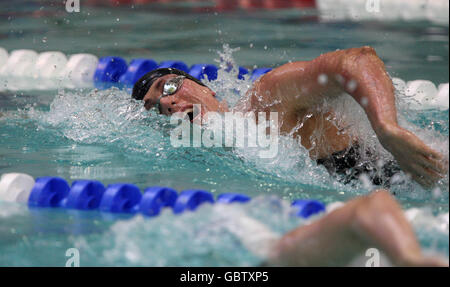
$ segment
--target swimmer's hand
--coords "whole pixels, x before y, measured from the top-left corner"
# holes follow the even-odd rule
[[[448,164],[441,154],[430,148],[417,137],[417,136],[395,124],[385,126],[378,134],[381,143],[395,158],[403,171],[411,176],[418,183],[425,187],[431,187],[440,179],[444,177],[448,170]]]

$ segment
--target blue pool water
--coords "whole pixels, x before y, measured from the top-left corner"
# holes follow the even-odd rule
[[[172,148],[169,137],[170,127],[168,119],[144,110],[141,104],[130,99],[129,91],[110,89],[0,91],[0,174],[11,172],[24,172],[36,177],[52,175],[64,178],[70,182],[79,179],[96,179],[104,183],[131,182],[142,188],[158,185],[178,189],[205,189],[214,193],[237,192],[257,198],[248,205],[224,207],[206,206],[194,213],[177,216],[166,210],[159,218],[114,217],[96,212],[81,212],[49,209],[35,210],[22,205],[0,202],[0,266],[64,266],[66,249],[74,247],[80,249],[81,265],[219,266],[228,265],[257,266],[263,259],[251,253],[226,226],[231,214],[241,212],[266,224],[273,231],[280,235],[304,222],[291,216],[288,201],[298,198],[314,198],[327,203],[342,201],[370,192],[370,187],[358,181],[345,185],[330,177],[324,168],[310,160],[305,149],[290,137],[281,138],[278,157],[268,160],[259,159],[255,150],[212,148]],[[113,55],[129,59],[141,57],[153,58],[158,61],[171,59],[182,60],[189,64],[201,62],[214,63],[226,59],[251,69],[255,65],[273,67],[288,61],[311,59],[327,51],[365,45],[372,45],[384,61],[390,74],[406,81],[420,79],[431,80],[436,85],[448,82],[448,27],[426,22],[354,22],[322,23],[309,16],[318,12],[292,10],[198,14],[187,9],[178,14],[169,10],[152,10],[153,6],[131,7],[84,7],[79,15],[69,15],[49,1],[40,6],[30,6],[30,1],[20,1],[16,8],[9,7],[5,2],[0,2],[0,46],[8,49],[29,48],[37,51],[58,50],[67,54],[85,52],[100,56]],[[410,180],[394,183],[391,189],[404,208],[418,208],[420,212],[413,225],[423,247],[427,250],[448,257],[448,174],[434,190],[425,190]],[[411,109],[402,93],[397,91],[401,125],[416,132],[426,143],[448,156],[449,112],[435,109],[418,111]],[[352,123],[354,132],[359,132],[387,160],[391,156],[382,150],[359,107],[347,97],[331,104]],[[251,82],[239,82],[221,70],[218,81],[210,84],[228,103],[235,103]],[[237,94],[234,89],[237,85],[242,90]],[[231,53],[229,47],[240,49]]]

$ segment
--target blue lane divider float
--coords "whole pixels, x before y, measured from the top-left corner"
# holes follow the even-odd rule
[[[197,209],[201,204],[209,202],[210,203],[214,203],[214,197],[210,192],[201,190],[186,190],[181,192],[177,199],[173,208],[174,213],[181,213],[187,210],[193,211]]]
[[[296,200],[292,202],[292,205],[296,211],[296,215],[300,217],[307,218],[315,214],[320,213],[325,211],[325,205],[322,203],[318,201],[314,200]]]
[[[215,65],[205,64],[196,64],[192,66],[191,67],[189,73],[192,76],[198,79],[203,80],[205,77],[210,81],[216,80],[218,75],[218,69]]]
[[[218,75],[218,68],[214,65],[203,63],[193,65],[189,68],[183,61],[163,61],[158,66],[157,62],[151,59],[134,59],[130,61],[129,66],[123,58],[107,56],[99,59],[98,65],[94,73],[93,81],[97,88],[108,88],[112,86],[119,85],[130,87],[146,73],[158,68],[175,68],[186,72],[200,80],[207,79],[210,81],[216,80]],[[270,68],[261,68],[253,70],[250,78],[253,81],[271,70]],[[238,79],[243,80],[245,75],[250,74],[250,71],[244,67],[239,67]]]
[[[63,179],[56,177],[43,177],[37,179],[35,185],[31,191],[30,196],[28,202],[30,206],[43,207],[61,207],[61,201],[69,195],[70,188],[67,182]]]
[[[204,190],[185,190],[179,193],[175,190],[167,187],[148,187],[142,194],[139,188],[133,184],[121,183],[110,184],[106,188],[101,182],[93,180],[78,180],[73,182],[71,187],[64,179],[57,177],[45,177],[37,178],[33,186],[29,184],[29,180],[22,185],[16,180],[32,178],[27,175],[21,174],[4,174],[0,179],[0,200],[10,201],[17,197],[12,193],[29,194],[28,205],[32,207],[55,207],[82,210],[97,210],[110,213],[125,213],[132,214],[139,213],[150,217],[157,216],[163,208],[171,208],[176,215],[188,211],[193,211],[205,203],[214,204],[228,204],[239,203],[244,204],[252,200],[249,196],[236,193],[228,193],[220,194],[215,201],[213,194]],[[324,203],[314,200],[295,200],[292,204],[296,216],[306,218],[325,211]],[[16,179],[15,184],[8,184],[12,179]],[[19,202],[25,200],[21,198]]]
[[[142,197],[142,195],[138,187],[134,185],[130,184],[120,183],[116,183],[108,186],[104,193],[99,206],[100,211],[115,213],[134,213],[138,211],[137,209]]]
[[[126,72],[120,77],[119,82],[127,86],[132,86],[144,75],[148,72],[158,68],[158,64],[154,60],[148,59],[133,59],[130,63]]]
[[[249,74],[249,73],[248,69],[247,69],[243,67],[239,67],[238,79],[243,80],[244,80],[244,76],[248,74]]]
[[[154,216],[158,215],[163,207],[173,207],[178,198],[178,194],[176,190],[170,188],[164,187],[150,187],[145,190],[141,201],[139,207],[139,211],[144,214],[148,216]]]
[[[77,180],[79,181],[74,181],[67,197],[63,200],[61,205],[66,208],[72,209],[87,210],[92,210],[98,208],[101,200],[105,191],[105,188],[102,183],[98,181],[88,180]]]
[[[117,83],[122,75],[126,72],[128,67],[126,62],[123,58],[117,57],[104,57],[99,59],[99,62],[96,70],[94,74],[94,83]]]

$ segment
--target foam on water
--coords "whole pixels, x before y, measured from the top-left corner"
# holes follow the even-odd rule
[[[193,168],[204,168],[210,165],[220,164],[223,169],[232,174],[242,172],[252,177],[260,177],[265,176],[268,182],[267,176],[274,177],[284,181],[289,180],[302,185],[314,185],[329,188],[334,182],[323,167],[317,165],[310,159],[306,150],[294,140],[288,137],[281,137],[278,156],[272,159],[262,159],[258,156],[259,148],[236,148],[230,151],[225,148],[202,148],[198,149],[188,148],[176,148],[172,147],[169,140],[170,126],[167,118],[143,110],[138,102],[136,107],[134,101],[129,99],[129,95],[117,90],[110,90],[106,92],[94,92],[86,96],[69,92],[62,94],[51,104],[50,111],[42,113],[32,109],[29,114],[32,117],[37,117],[42,128],[55,129],[56,133],[76,142],[94,144],[107,144],[127,154],[146,155],[140,159],[142,166],[148,166],[147,162],[152,162],[152,167],[159,166],[168,166],[177,167],[181,160]],[[298,172],[307,166],[308,173]]]

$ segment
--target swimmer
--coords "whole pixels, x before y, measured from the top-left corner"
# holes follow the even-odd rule
[[[311,61],[301,61],[286,64],[274,69],[257,80],[234,110],[241,112],[277,112],[281,133],[300,137],[302,145],[309,150],[310,157],[326,167],[331,174],[352,172],[350,178],[345,181],[357,178],[359,174],[370,173],[371,167],[364,164],[360,164],[360,160],[364,154],[377,160],[372,151],[360,151],[365,139],[355,137],[343,132],[345,125],[338,127],[333,119],[337,116],[331,109],[324,112],[319,109],[327,99],[337,98],[344,93],[348,94],[362,106],[370,122],[371,126],[384,148],[392,154],[396,162],[389,162],[384,165],[382,172],[386,177],[391,177],[400,168],[422,186],[431,187],[447,173],[447,160],[438,152],[430,148],[414,134],[399,126],[397,120],[394,87],[382,61],[372,47],[362,47],[326,53]],[[132,98],[143,101],[146,109],[156,107],[161,114],[168,115],[178,112],[186,112],[193,121],[193,104],[201,104],[202,116],[208,112],[228,112],[229,108],[225,101],[220,102],[213,91],[201,82],[181,71],[174,69],[158,69],[148,73],[138,80],[133,89]],[[386,181],[375,174],[370,177],[375,185],[386,185]]]
[[[395,266],[435,266],[448,267],[448,261],[437,257],[423,255],[411,226],[405,217],[401,208],[387,190],[378,190],[367,196],[363,196],[352,200],[321,218],[309,224],[299,227],[288,233],[270,246],[271,250],[269,258],[263,265],[268,266],[344,266],[348,264],[357,256],[363,254],[370,248],[376,248],[384,253]]]

